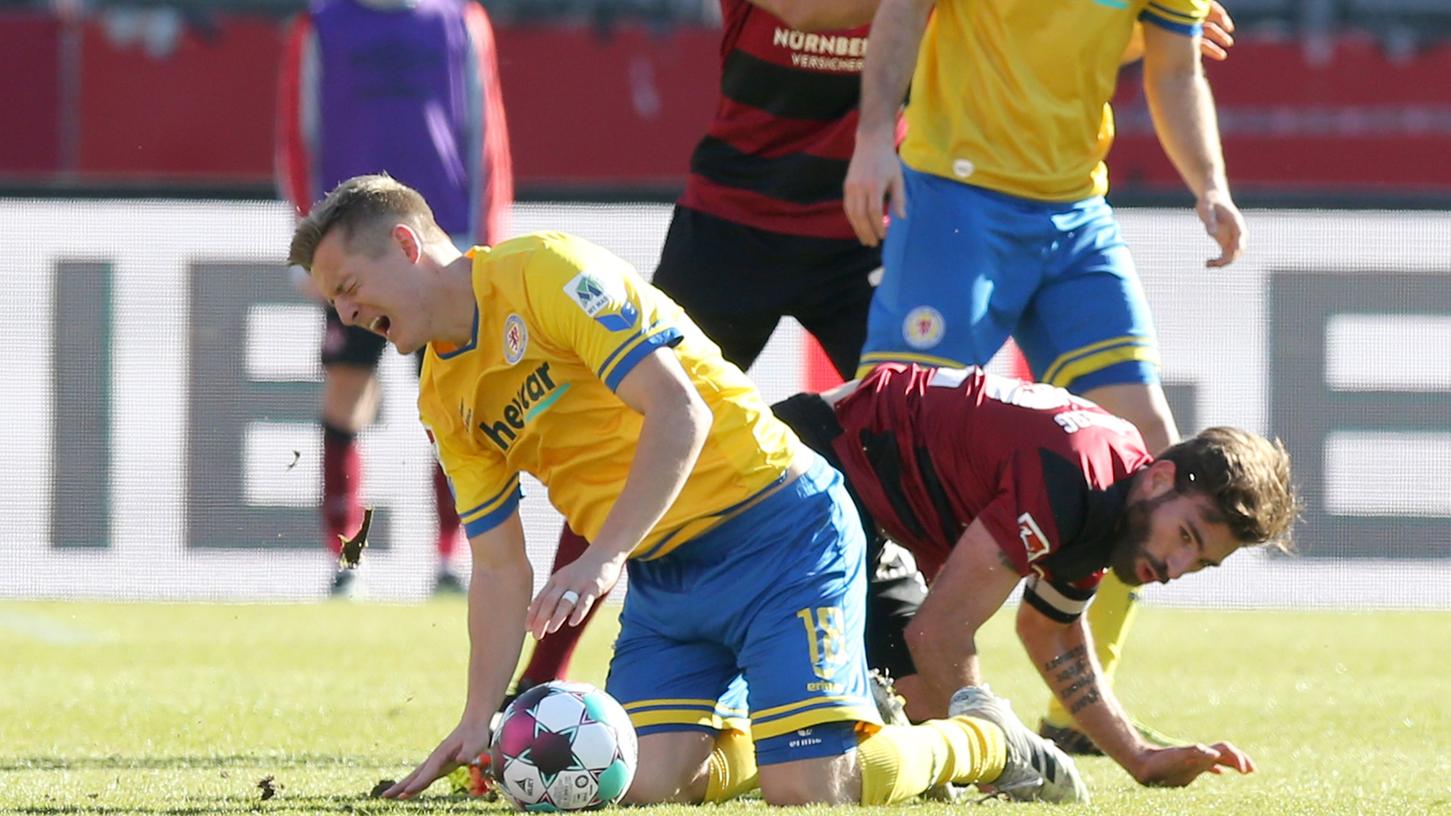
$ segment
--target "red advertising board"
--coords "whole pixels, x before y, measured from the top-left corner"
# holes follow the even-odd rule
[[[0,98],[7,99],[8,125],[0,131],[0,182],[165,183],[269,185],[276,73],[284,22],[265,18],[213,16],[191,24],[163,13],[135,11],[64,24],[42,12],[0,14],[0,52],[21,68],[0,74]],[[1242,36],[1229,61],[1210,65],[1232,179],[1240,189],[1306,192],[1341,190],[1451,194],[1451,93],[1451,42],[1393,56],[1372,39],[1346,34],[1315,51],[1298,42]],[[683,181],[691,150],[711,115],[718,73],[718,32],[709,29],[624,27],[605,32],[584,28],[525,26],[499,29],[497,39],[519,184],[525,189],[668,187]],[[1116,103],[1120,136],[1109,161],[1115,189],[1182,189],[1153,135],[1136,69],[1127,70]]]
[[[0,127],[0,175],[41,176],[55,172],[61,166],[61,106],[63,94],[61,64],[61,26],[54,18],[33,13],[0,12],[0,54],[5,55],[6,70],[0,71],[0,97],[7,112],[4,125]]]
[[[1216,96],[1229,173],[1237,187],[1294,191],[1339,188],[1411,192],[1451,191],[1451,40],[1418,52],[1392,57],[1372,38],[1349,35],[1334,40],[1322,54],[1297,43],[1243,39],[1227,62],[1210,64],[1206,69]],[[1180,184],[1152,132],[1137,70],[1125,73],[1115,105],[1120,133],[1109,161],[1113,183],[1164,186]]]

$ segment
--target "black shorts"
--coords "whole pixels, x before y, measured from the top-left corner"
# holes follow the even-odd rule
[[[387,343],[386,339],[379,335],[356,326],[345,326],[334,309],[328,306],[325,310],[326,316],[326,326],[320,356],[322,365],[326,367],[341,365],[376,370]],[[423,354],[422,349],[415,355],[417,366],[421,369]]]
[[[683,307],[692,320],[721,348],[726,358],[744,370],[753,363],[783,316],[792,316],[819,341],[837,370],[845,379],[853,376],[864,339],[873,289],[868,277],[881,266],[880,250],[866,247],[856,241],[788,235],[749,227],[676,205],[660,261],[651,281]]]
[[[868,663],[872,668],[883,669],[896,678],[915,674],[916,670],[905,640],[904,630],[926,597],[927,585],[909,551],[885,538],[860,498],[832,448],[832,441],[843,432],[831,407],[817,394],[803,393],[774,404],[772,412],[796,432],[801,440],[844,474],[845,484],[861,518],[868,542],[867,557],[869,576],[865,639]]]

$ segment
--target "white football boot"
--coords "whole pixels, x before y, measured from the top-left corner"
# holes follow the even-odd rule
[[[965,715],[985,720],[1000,726],[1006,738],[1007,760],[1001,776],[992,782],[977,785],[985,793],[1004,796],[1017,801],[1044,801],[1054,803],[1087,803],[1090,795],[1071,758],[1054,744],[1032,732],[1019,720],[1006,699],[994,695],[986,685],[963,687],[952,696],[949,711],[951,716]]]

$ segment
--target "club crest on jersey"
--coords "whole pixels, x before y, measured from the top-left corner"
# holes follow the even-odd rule
[[[902,329],[903,336],[908,345],[917,349],[925,349],[933,347],[940,343],[945,333],[945,320],[939,311],[929,306],[918,306],[909,312],[903,322]]]
[[[583,271],[570,280],[564,288],[565,293],[588,315],[610,331],[622,331],[635,325],[639,313],[628,298],[623,286],[615,281]]]
[[[506,363],[512,366],[521,360],[527,347],[528,341],[528,333],[526,325],[521,316],[512,312],[505,321],[503,336],[503,346]]]
[[[1049,542],[1034,518],[1030,513],[1024,512],[1017,518],[1020,541],[1026,554],[1027,561],[1031,563],[1048,554],[1051,549]]]

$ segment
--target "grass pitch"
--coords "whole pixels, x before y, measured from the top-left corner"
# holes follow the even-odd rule
[[[401,778],[454,725],[461,706],[466,649],[463,602],[439,601],[411,608],[333,603],[305,606],[147,605],[4,603],[0,612],[0,813],[75,816],[229,814],[373,814],[506,812],[506,806],[452,798],[442,782],[414,803],[390,803],[367,797],[379,778]],[[992,803],[982,806],[1006,814],[1396,814],[1451,813],[1451,613],[1176,612],[1149,608],[1140,616],[1117,689],[1135,715],[1171,734],[1232,741],[1251,753],[1261,770],[1250,777],[1206,778],[1183,790],[1140,789],[1108,759],[1081,760],[1095,801],[1086,809]],[[987,675],[1030,724],[1035,723],[1047,695],[1012,638],[1009,616],[1000,615],[980,639]],[[601,684],[614,622],[598,620],[576,660],[576,678]],[[713,809],[718,816],[763,815],[766,806],[750,801]],[[949,806],[913,803],[893,810],[937,816]],[[276,795],[264,801],[258,783],[270,775]],[[659,816],[682,816],[696,809],[661,807]]]

